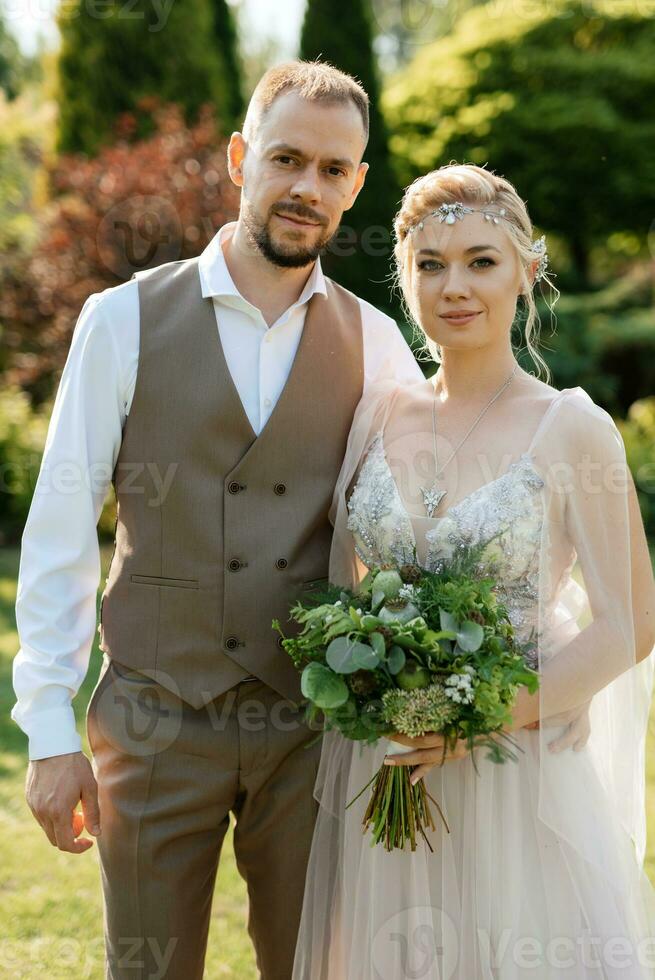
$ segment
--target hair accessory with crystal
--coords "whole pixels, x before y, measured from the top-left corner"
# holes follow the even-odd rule
[[[487,207],[479,208],[473,208],[461,202],[444,203],[408,229],[408,233],[413,233],[416,229],[423,230],[425,218],[430,217],[438,217],[440,223],[445,223],[451,225],[455,224],[457,220],[463,220],[467,214],[476,213],[482,213],[486,221],[499,225],[499,219],[506,218],[506,209],[493,210]],[[541,237],[532,243],[531,250],[539,259],[539,264],[535,273],[535,283],[542,279],[546,274],[548,263],[548,256],[545,235]]]

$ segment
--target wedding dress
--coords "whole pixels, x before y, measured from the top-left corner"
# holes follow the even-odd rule
[[[580,387],[555,392],[528,447],[501,473],[431,519],[408,512],[390,466],[384,438],[387,421],[412,397],[411,386],[382,385],[358,408],[330,514],[335,528],[330,568],[331,581],[352,589],[371,566],[415,564],[434,571],[459,548],[495,538],[483,553],[498,582],[498,593],[521,640],[537,637],[530,665],[541,671],[541,728],[516,732],[519,761],[496,764],[476,751],[477,774],[470,756],[430,770],[425,785],[444,811],[451,833],[440,824],[430,835],[433,853],[420,841],[415,852],[374,848],[360,827],[368,793],[346,811],[346,806],[371,779],[390,747],[385,739],[373,747],[350,742],[334,731],[325,735],[315,794],[320,802],[292,980],[560,980],[655,977],[655,901],[643,864],[645,845],[644,752],[652,679],[652,655],[638,662],[633,602],[655,608],[651,573],[640,596],[632,595],[636,539],[643,564],[644,536],[629,536],[630,511],[623,444],[612,420]],[[564,730],[558,714],[592,699],[590,739],[582,751],[549,752],[548,744]],[[597,492],[574,470],[574,456],[602,467]],[[581,586],[572,575],[577,559],[585,577]],[[584,629],[578,624],[582,615],[593,621]],[[396,457],[403,442],[394,440]]]

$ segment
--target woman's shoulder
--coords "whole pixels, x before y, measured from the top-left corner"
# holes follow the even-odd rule
[[[552,389],[552,405],[547,409],[541,433],[545,441],[559,448],[566,458],[615,455],[617,451],[623,455],[622,438],[615,422],[610,413],[595,401],[583,387],[577,386],[561,389]]]

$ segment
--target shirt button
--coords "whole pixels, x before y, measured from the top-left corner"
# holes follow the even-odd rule
[[[276,495],[283,495],[286,491],[286,485],[282,483],[277,483],[274,487],[274,491]]]
[[[264,401],[264,405],[266,408],[270,408],[272,403],[270,399],[268,398],[267,397]]]
[[[283,570],[287,568],[288,564],[288,562],[286,558],[279,558],[276,562],[276,566],[279,570]]]

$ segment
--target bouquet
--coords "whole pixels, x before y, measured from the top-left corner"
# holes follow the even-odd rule
[[[515,758],[516,743],[502,728],[510,723],[516,695],[523,684],[532,694],[538,689],[538,675],[524,659],[535,642],[518,643],[505,606],[496,598],[494,577],[481,577],[480,547],[463,549],[437,572],[422,571],[417,565],[372,568],[355,593],[331,586],[292,606],[290,620],[300,628],[295,636],[285,637],[277,620],[272,625],[283,637],[282,645],[301,674],[301,690],[307,702],[308,720],[313,723],[320,717],[325,730],[338,730],[348,739],[369,743],[398,734],[414,737],[436,732],[444,737],[444,750],[465,738],[468,749],[487,748],[487,757],[499,764]],[[383,766],[348,806],[374,785],[363,820],[364,832],[372,830],[372,845],[382,842],[388,851],[407,845],[414,851],[420,835],[431,849],[425,828],[436,829],[429,802],[434,803],[448,831],[440,806],[428,793],[423,780],[411,785],[412,766]]]

